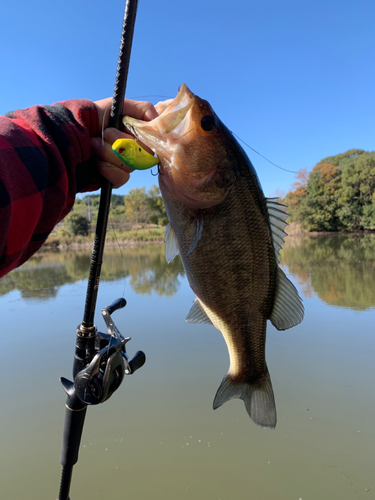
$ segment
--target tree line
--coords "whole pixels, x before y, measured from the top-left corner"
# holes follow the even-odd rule
[[[164,226],[168,224],[168,220],[163,201],[159,188],[154,184],[148,191],[143,187],[130,190],[128,194],[124,196],[113,194],[111,200],[111,205],[109,215],[110,225],[117,230],[123,230],[128,229],[135,225],[143,226],[147,224],[154,224],[160,226]],[[69,215],[62,222],[63,226],[70,233],[74,235],[86,235],[90,232],[91,226],[95,225],[97,217],[100,197],[99,194],[90,194],[81,198],[77,198],[73,208]]]
[[[375,151],[370,152],[359,149],[351,149],[344,153],[322,159],[310,172],[305,168],[298,170],[296,183],[281,201],[288,206],[290,217],[288,221],[298,223],[305,231],[346,231],[371,230],[375,229]],[[126,196],[112,194],[110,213],[110,223],[114,229],[125,230],[137,225],[154,224],[160,226],[167,226],[168,220],[163,201],[158,187],[154,184],[148,191],[143,187],[130,190]],[[89,194],[81,199],[77,198],[73,209],[63,222],[64,228],[70,233],[76,235],[87,235],[96,221],[99,203],[99,194]]]
[[[299,169],[297,176],[297,180],[282,201],[289,207],[290,218],[287,222],[295,222],[301,225],[306,231],[355,231],[367,229],[375,229],[375,151],[370,152],[359,149],[351,149],[344,153],[322,159],[309,173],[306,169]]]

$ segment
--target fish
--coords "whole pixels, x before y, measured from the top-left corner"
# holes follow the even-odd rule
[[[129,166],[137,170],[145,170],[151,168],[159,163],[159,159],[149,153],[140,146],[135,140],[131,139],[118,139],[113,143],[112,148],[115,154]]]
[[[303,303],[295,287],[278,265],[279,254],[286,232],[287,207],[279,203],[277,198],[265,198],[253,165],[231,132],[218,117],[208,102],[193,94],[186,85],[182,83],[175,98],[155,105],[160,116],[148,122],[125,116],[123,122],[129,131],[159,156],[159,184],[169,221],[165,234],[165,252],[168,263],[179,253],[191,288],[196,297],[186,319],[188,323],[212,324],[222,333],[228,349],[230,366],[217,391],[213,404],[214,410],[231,399],[242,398],[249,416],[259,427],[276,428],[277,417],[275,399],[271,379],[265,358],[266,330],[268,319],[279,330],[289,329],[302,321],[304,314]]]

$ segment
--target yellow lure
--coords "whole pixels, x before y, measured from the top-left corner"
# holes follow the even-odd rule
[[[135,140],[131,139],[118,139],[112,144],[112,149],[117,156],[128,165],[133,168],[137,170],[145,170],[151,168],[159,163],[159,159],[145,151]]]

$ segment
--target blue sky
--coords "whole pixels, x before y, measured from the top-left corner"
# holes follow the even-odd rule
[[[224,123],[253,148],[280,166],[295,171],[303,167],[311,168],[324,157],[340,153],[352,148],[375,150],[374,118],[375,100],[375,31],[374,27],[375,5],[374,0],[340,1],[317,0],[313,2],[265,0],[261,2],[194,0],[188,2],[140,0],[138,10],[126,97],[151,96],[143,98],[155,103],[160,99],[156,95],[174,97],[180,83],[185,82],[195,94],[208,100]],[[124,6],[123,1],[71,0],[56,2],[44,0],[21,1],[3,4],[0,21],[0,113],[36,104],[48,104],[70,98],[88,98],[94,100],[109,96],[113,92]],[[293,174],[279,170],[251,151],[246,150],[256,169],[266,196],[288,191],[295,179]],[[116,193],[124,194],[131,188],[144,186],[148,188],[157,180],[148,171],[134,173],[130,182]]]

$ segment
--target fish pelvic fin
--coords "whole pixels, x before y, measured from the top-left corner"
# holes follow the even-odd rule
[[[192,228],[192,238],[188,253],[188,255],[190,255],[196,247],[201,237],[203,229],[203,218],[199,218],[193,223]]]
[[[165,246],[165,257],[168,264],[174,259],[179,252],[179,250],[177,238],[176,234],[173,228],[169,222],[166,228],[164,236]]]
[[[270,376],[268,370],[266,374],[260,379],[250,382],[239,382],[235,380],[228,373],[224,378],[216,394],[213,404],[213,409],[217,409],[227,401],[238,398],[243,400],[247,411],[254,423],[263,428],[275,429],[277,420],[276,408],[273,390]]]

